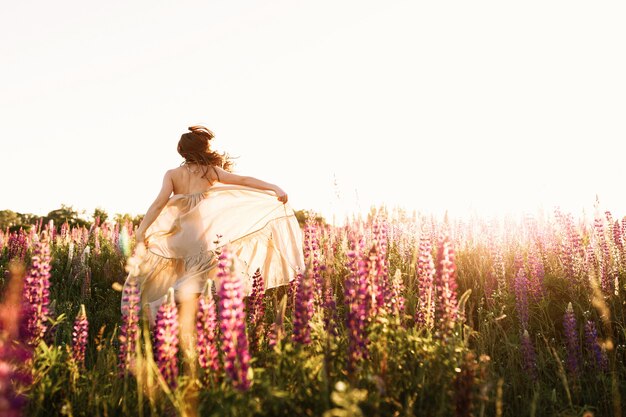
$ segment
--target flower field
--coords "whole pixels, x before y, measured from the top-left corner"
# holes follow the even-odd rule
[[[626,220],[598,210],[589,220],[556,210],[543,216],[456,219],[417,215],[382,208],[338,228],[309,219],[304,226],[305,269],[291,285],[263,292],[263,274],[254,274],[251,293],[246,296],[242,282],[229,271],[233,255],[226,246],[217,256],[218,283],[188,303],[177,304],[173,291],[159,310],[152,328],[141,310],[138,283],[132,280],[122,289],[125,278],[141,266],[141,250],[136,250],[132,225],[93,222],[88,228],[36,223],[28,230],[0,231],[0,276],[3,294],[0,309],[0,416],[196,416],[622,416],[626,401]]]

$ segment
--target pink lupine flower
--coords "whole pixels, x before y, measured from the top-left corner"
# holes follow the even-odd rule
[[[253,281],[251,294],[248,299],[248,317],[253,337],[251,339],[250,346],[253,351],[257,349],[259,341],[264,331],[263,324],[264,324],[265,304],[264,302],[265,286],[263,277],[258,268],[253,275],[252,280]]]
[[[166,301],[159,307],[156,316],[155,343],[155,359],[160,372],[163,377],[170,387],[174,388],[177,384],[178,370],[178,360],[177,355],[179,348],[179,333],[178,310],[175,301],[173,288],[170,288],[166,297]]]
[[[80,310],[75,320],[72,335],[72,358],[83,367],[84,364],[85,354],[88,338],[88,329],[89,325],[84,304],[81,304]]]
[[[544,285],[545,271],[542,259],[538,254],[538,249],[533,245],[529,254],[528,261],[530,271],[529,284],[529,299],[537,303],[544,295]]]
[[[248,348],[248,341],[246,333],[245,314],[243,299],[243,285],[240,277],[235,277],[231,271],[232,262],[227,248],[223,248],[219,257],[218,269],[219,267],[218,277],[220,281],[219,296],[219,315],[221,335],[221,346],[224,357],[224,370],[236,389],[244,391],[250,387],[251,382],[248,378],[248,371],[250,358]]]
[[[216,332],[217,328],[216,308],[212,293],[209,284],[203,293],[199,298],[199,302],[196,327],[197,333],[198,360],[201,367],[205,370],[210,370],[214,372],[218,372],[220,368],[219,357],[217,342],[217,336]]]
[[[423,232],[420,238],[419,251],[416,271],[418,283],[418,288],[419,302],[416,311],[415,321],[418,326],[424,326],[431,329],[434,323],[435,301],[435,289],[433,284],[435,275],[435,267],[432,255],[432,250],[430,238]]]
[[[454,251],[447,235],[444,235],[439,247],[437,258],[435,281],[435,285],[438,299],[436,306],[436,311],[440,329],[446,330],[453,327],[459,315],[457,303],[457,297],[456,268],[454,260]]]
[[[123,291],[122,298],[124,304],[122,307],[122,321],[119,338],[120,343],[119,362],[120,371],[121,375],[134,370],[135,364],[135,354],[139,336],[139,326],[140,300],[138,284],[136,278],[128,279]]]
[[[36,345],[45,335],[47,328],[47,323],[49,315],[49,310],[50,262],[50,249],[46,233],[41,240],[36,243],[31,267],[25,279],[23,293],[23,329],[26,339],[31,346]]]
[[[346,325],[348,336],[348,371],[351,373],[355,372],[358,363],[368,357],[367,346],[368,341],[367,338],[366,329],[368,317],[368,310],[371,297],[369,293],[369,286],[367,280],[368,271],[366,265],[362,252],[364,243],[362,238],[353,237],[350,241],[351,248],[347,255],[350,274],[345,283],[345,294],[344,299],[346,303],[347,310],[346,315]]]

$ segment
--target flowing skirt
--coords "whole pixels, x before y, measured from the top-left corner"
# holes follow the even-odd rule
[[[251,276],[259,269],[264,279],[266,289],[286,284],[295,278],[296,273],[304,271],[302,232],[291,207],[278,201],[274,193],[241,186],[217,184],[202,193],[173,195],[146,233],[148,243],[147,250],[136,273],[130,272],[125,284],[136,278],[139,285],[142,306],[148,306],[152,321],[158,308],[165,300],[169,287],[173,288],[177,301],[203,291],[208,280],[216,280],[217,253],[225,245],[232,255],[234,272],[242,278],[246,295],[251,291]]]

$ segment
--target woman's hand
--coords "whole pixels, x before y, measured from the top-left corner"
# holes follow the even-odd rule
[[[286,192],[279,187],[277,185],[274,190],[278,198],[278,200],[284,204],[288,201],[288,196]]]

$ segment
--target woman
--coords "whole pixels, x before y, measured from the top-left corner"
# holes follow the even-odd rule
[[[304,269],[301,232],[294,213],[287,203],[289,196],[279,187],[252,177],[236,175],[231,172],[229,158],[210,149],[209,142],[215,135],[203,126],[193,126],[188,133],[182,135],[178,144],[178,152],[185,159],[180,167],[165,172],[161,190],[136,231],[137,243],[144,242],[146,250],[137,277],[141,294],[141,306],[149,306],[150,321],[153,320],[170,287],[174,288],[177,302],[193,299],[202,292],[208,280],[214,279],[217,262],[216,253],[226,244],[233,258],[233,272],[243,279],[246,295],[251,290],[251,277],[258,267],[264,278],[266,289],[286,284],[294,278],[297,271]]]

